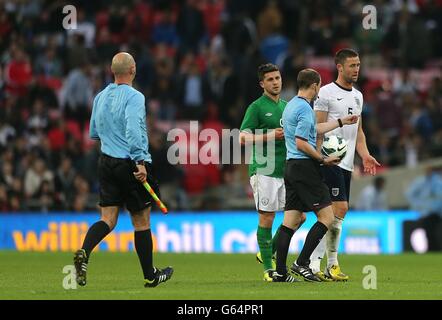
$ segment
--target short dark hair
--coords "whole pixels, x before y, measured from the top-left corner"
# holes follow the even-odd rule
[[[338,51],[335,56],[335,63],[336,65],[341,64],[343,65],[348,57],[349,58],[360,56],[359,55],[355,50],[349,48],[345,48]]]
[[[321,78],[319,74],[316,70],[309,68],[301,70],[298,74],[297,79],[297,84],[298,90],[301,89],[306,89],[310,87],[313,83],[319,84],[321,80]]]
[[[264,75],[267,73],[275,71],[279,71],[279,69],[277,65],[271,63],[267,63],[265,64],[261,64],[258,68],[258,77],[259,81],[262,81],[264,79]]]

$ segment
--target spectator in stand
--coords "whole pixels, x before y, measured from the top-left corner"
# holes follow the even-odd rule
[[[422,215],[420,220],[426,232],[428,240],[429,251],[437,251],[442,249],[440,246],[440,236],[438,233],[439,224],[442,223],[442,178],[440,168],[432,167],[428,167],[426,170],[426,174],[415,179],[406,191],[406,195],[412,210],[416,210]]]
[[[9,204],[8,197],[7,193],[6,188],[3,184],[0,184],[0,212],[5,212],[10,210],[10,206]]]
[[[84,65],[85,61],[88,61],[89,57],[88,51],[85,45],[85,37],[81,34],[74,34],[68,46],[66,51],[67,55],[66,59],[67,65],[69,70],[79,68]]]
[[[60,78],[63,73],[63,66],[61,61],[57,55],[56,48],[52,46],[51,47],[47,47],[43,54],[40,54],[37,58],[35,62],[35,75],[41,75],[48,78]]]
[[[57,169],[54,181],[56,191],[59,195],[60,200],[63,205],[63,209],[68,209],[68,204],[72,202],[74,194],[74,183],[76,176],[76,170],[72,167],[72,163],[71,159],[67,157],[63,157],[59,166]]]
[[[51,185],[53,181],[53,174],[46,166],[45,162],[40,159],[36,159],[31,167],[26,171],[24,183],[25,196],[28,199],[35,197],[42,185],[43,181],[48,181]]]
[[[198,7],[198,0],[186,0],[185,4],[181,8],[177,21],[176,25],[181,44],[180,48],[181,48],[183,52],[191,52],[196,53],[201,42],[206,35],[206,31],[202,14]]]
[[[181,109],[179,113],[183,119],[202,120],[207,90],[204,86],[203,78],[201,72],[193,54],[188,53],[183,60],[179,83],[179,92]]]
[[[101,28],[98,34],[96,50],[96,54],[99,59],[105,62],[110,62],[112,58],[118,51],[118,46],[112,40],[111,35],[108,29],[109,28]]]
[[[261,40],[260,49],[262,54],[267,61],[276,64],[281,65],[285,55],[289,48],[289,43],[288,38],[281,33],[281,29],[283,24],[282,15],[279,9],[276,1],[272,0],[264,10],[260,14],[257,19],[257,24],[258,34]]]
[[[5,67],[5,72],[6,92],[12,95],[20,96],[22,97],[26,95],[32,80],[32,68],[29,59],[27,55],[23,49],[18,47],[12,47],[11,50],[11,60]]]
[[[69,38],[75,35],[79,34],[83,36],[86,49],[87,48],[92,48],[94,44],[95,40],[96,27],[95,24],[88,21],[86,19],[85,13],[83,9],[79,9],[78,11],[77,9],[77,25],[75,29],[70,29],[67,31],[68,37]]]
[[[120,44],[123,42],[127,35],[126,36],[127,21],[126,17],[128,10],[127,6],[121,5],[112,4],[109,8],[108,24],[107,26],[111,34],[112,39],[114,43],[118,43]]]
[[[416,83],[411,78],[409,69],[402,69],[399,77],[394,78],[393,83],[393,92],[396,94],[415,94],[417,91]]]
[[[3,120],[1,116],[0,117],[0,148],[5,148],[10,142],[10,141],[14,139],[16,135],[16,130],[9,124]]]
[[[87,182],[82,176],[78,175],[77,175],[74,180],[74,191],[72,201],[70,204],[72,210],[77,212],[81,212],[85,210],[87,208],[89,197],[89,190],[90,192],[89,186]]]
[[[5,186],[6,186],[7,189],[12,189],[13,187],[14,181],[15,179],[13,170],[13,166],[11,162],[4,162],[2,165],[2,169],[0,173],[0,183]]]
[[[433,133],[433,125],[432,120],[429,115],[428,111],[425,107],[425,105],[423,105],[418,101],[415,98],[411,107],[411,115],[409,121],[411,126],[416,133],[425,141],[430,141]]]
[[[62,89],[64,108],[66,118],[75,120],[82,125],[90,115],[91,103],[93,98],[92,85],[90,78],[90,64],[84,61],[81,67],[72,70],[68,75]]]
[[[58,198],[55,193],[52,187],[50,182],[46,180],[43,180],[40,186],[40,188],[35,196],[36,200],[36,209],[43,213],[46,213],[55,208],[59,199]]]
[[[10,36],[13,29],[13,24],[12,24],[8,15],[6,11],[3,7],[4,6],[0,6],[0,37],[3,41],[3,39],[7,40]]]
[[[152,33],[152,40],[156,43],[163,43],[168,46],[176,48],[179,43],[179,38],[175,22],[173,18],[173,15],[170,9],[166,9],[160,16],[158,23],[154,25]]]
[[[46,110],[44,105],[44,101],[40,99],[36,99],[33,104],[32,109],[32,111],[28,119],[27,124],[28,129],[43,130],[45,130],[48,126],[49,119],[48,118],[47,110]]]
[[[362,190],[358,200],[356,208],[359,210],[388,210],[387,196],[384,189],[385,183],[385,179],[381,176],[379,176],[374,179],[374,183],[368,185]]]

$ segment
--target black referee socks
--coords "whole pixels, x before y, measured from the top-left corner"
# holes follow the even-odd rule
[[[286,263],[288,252],[289,247],[291,239],[294,233],[294,230],[287,227],[282,224],[279,229],[279,233],[276,245],[277,250],[276,253],[276,270],[278,274],[283,275],[287,273]]]
[[[138,231],[134,231],[134,239],[135,249],[139,258],[140,264],[141,264],[144,276],[144,279],[148,279],[150,280],[154,279],[153,261],[152,254],[153,248],[151,231],[149,228],[148,230]]]
[[[305,243],[299,256],[297,260],[297,265],[302,266],[309,266],[310,262],[310,257],[313,252],[317,246],[328,230],[327,226],[322,223],[317,221],[312,227],[309,231],[306,238]]]
[[[111,231],[108,225],[108,224],[103,221],[100,220],[92,225],[89,229],[85,237],[82,248],[86,251],[87,256],[89,259],[90,254],[97,244],[105,238],[110,232]]]

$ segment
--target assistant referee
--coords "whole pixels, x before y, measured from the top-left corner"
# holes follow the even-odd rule
[[[144,95],[132,87],[136,72],[136,64],[130,53],[120,52],[113,57],[111,69],[115,79],[114,83],[110,84],[95,97],[90,124],[90,138],[101,141],[101,154],[98,165],[98,172],[100,188],[100,195],[101,219],[90,227],[86,235],[82,248],[75,253],[74,260],[77,283],[82,286],[86,285],[86,275],[89,258],[94,247],[110,233],[116,225],[120,207],[126,207],[130,214],[134,230],[134,244],[143,271],[145,287],[153,287],[170,279],[173,273],[173,268],[167,267],[161,270],[153,267],[153,247],[150,226],[150,214],[152,199],[141,183],[147,180],[158,195],[159,193],[158,183],[152,174],[151,165],[151,156],[148,150],[148,138],[147,133],[145,99]]]

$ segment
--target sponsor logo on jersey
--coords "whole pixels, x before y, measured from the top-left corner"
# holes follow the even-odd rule
[[[272,116],[272,113],[267,113],[264,115],[268,117]]]

